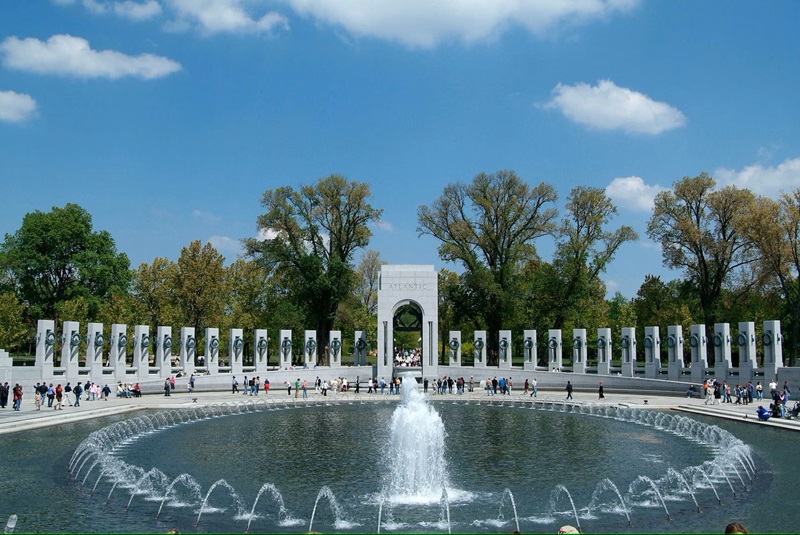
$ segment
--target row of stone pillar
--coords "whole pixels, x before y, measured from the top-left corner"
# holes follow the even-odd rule
[[[55,354],[58,338],[53,320],[39,320],[37,327],[35,365],[41,367],[43,379],[62,374],[71,380],[84,375],[100,380],[100,376],[113,376],[113,381],[143,380],[149,378],[165,378],[180,372],[187,374],[198,372],[214,374],[221,373],[241,374],[245,372],[265,373],[268,369],[268,348],[270,340],[266,329],[254,329],[252,337],[252,366],[244,367],[244,329],[233,328],[229,330],[227,360],[223,365],[220,360],[220,341],[219,328],[204,328],[204,346],[200,354],[194,327],[182,327],[176,340],[170,326],[158,326],[154,338],[148,325],[135,325],[131,337],[125,324],[112,324],[108,343],[108,355],[104,355],[106,342],[103,323],[88,323],[85,337],[81,335],[79,322],[63,321],[60,339],[61,345],[60,366],[55,367]],[[280,330],[278,365],[282,370],[291,368],[296,357],[301,356],[302,367],[316,367],[319,344],[316,331],[305,330],[303,346],[295,347],[292,330]],[[327,364],[332,367],[341,366],[343,349],[341,331],[331,331],[326,342]],[[366,365],[366,332],[356,330],[353,347],[353,364]],[[79,354],[81,342],[87,343],[83,359]],[[132,365],[127,365],[128,348],[132,349]],[[173,357],[177,357],[177,365],[173,365]]]
[[[667,367],[665,375],[661,361],[662,347],[659,326],[645,327],[643,342],[643,367],[638,360],[636,329],[632,327],[623,328],[619,342],[621,364],[619,374],[633,378],[640,372],[647,378],[665,378],[677,380],[691,374],[691,381],[700,382],[712,371],[716,378],[727,378],[737,373],[741,381],[753,379],[757,369],[772,377],[783,366],[782,339],[779,320],[764,321],[762,335],[757,341],[754,322],[739,322],[735,341],[738,347],[739,363],[737,369],[732,366],[732,340],[729,323],[715,323],[709,341],[706,326],[701,324],[691,325],[689,339],[684,339],[682,325],[668,326],[666,339]],[[573,329],[571,342],[567,341],[572,350],[572,373],[587,373],[588,342],[586,329]],[[611,375],[612,348],[611,328],[598,328],[596,341],[597,361],[597,374]],[[561,329],[548,330],[546,346],[549,370],[563,371],[564,342]],[[537,334],[536,330],[524,330],[523,335],[523,369],[542,369],[538,365]],[[499,369],[512,369],[511,331],[500,330],[497,351]],[[485,369],[487,360],[486,331],[475,331],[473,335],[474,367]],[[450,366],[461,366],[461,331],[450,331],[448,343]],[[764,358],[761,368],[757,367],[756,352],[759,340],[763,349]],[[691,359],[688,370],[683,357],[688,346]],[[708,362],[709,346],[713,350],[714,364],[710,369]]]

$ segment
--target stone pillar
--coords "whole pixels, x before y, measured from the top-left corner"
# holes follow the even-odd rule
[[[204,348],[206,367],[209,374],[214,375],[219,374],[219,349],[220,345],[219,332],[218,328],[207,327],[205,330],[205,346]]]
[[[36,350],[35,365],[42,370],[42,377],[45,381],[53,377],[55,346],[57,339],[54,322],[53,320],[38,320],[37,325]]]
[[[261,373],[266,373],[268,369],[268,343],[269,341],[267,329],[254,329],[253,352],[253,360],[256,373],[259,377]]]
[[[756,345],[755,326],[754,322],[739,322],[738,325],[739,332],[737,338],[737,342],[739,354],[739,365],[738,365],[740,381],[744,384],[755,376],[755,369],[757,368],[756,353]]]
[[[668,366],[668,376],[669,380],[677,381],[682,379],[682,373],[684,369],[684,341],[682,335],[682,325],[672,325],[668,327],[668,335],[666,339]]]
[[[173,341],[172,340],[172,330],[170,326],[157,326],[157,334],[155,342],[155,348],[156,354],[155,365],[158,369],[159,377],[165,379],[172,375],[172,366],[171,362]]]
[[[367,349],[366,338],[366,332],[361,330],[354,332],[354,347],[353,356],[354,365],[360,366],[366,364],[366,353]],[[393,355],[390,355],[390,357],[393,363]]]
[[[281,370],[288,370],[292,365],[292,356],[293,352],[292,343],[292,330],[280,330],[279,346],[280,358],[279,362]]]
[[[89,370],[91,378],[99,383],[103,380],[103,352],[105,340],[103,333],[103,323],[88,323],[87,330],[86,361],[86,366]]]
[[[182,369],[185,375],[192,375],[195,371],[196,363],[197,341],[194,327],[181,327],[180,332],[180,340],[179,365]]]
[[[730,327],[728,323],[718,323],[714,325],[714,333],[712,339],[713,349],[715,358],[714,362],[715,378],[721,381],[727,380],[729,371],[732,367],[731,356],[731,346]]]
[[[598,375],[610,375],[611,362],[613,354],[612,351],[612,332],[610,328],[598,328],[597,333],[597,371]]]
[[[79,358],[78,354],[81,338],[79,332],[80,322],[68,321],[64,321],[62,329],[61,367],[65,369],[65,376],[67,381],[77,382],[79,375]]]
[[[329,340],[328,351],[329,366],[333,368],[341,367],[342,349],[343,348],[341,331],[335,330],[337,331],[331,331]]]
[[[587,342],[586,329],[573,329],[572,338],[572,351],[573,373],[584,374],[586,373],[587,365]]]
[[[13,373],[13,358],[9,356],[8,352],[0,348],[0,383],[9,383],[9,388],[13,389],[14,380]],[[43,378],[46,382],[51,382],[52,374],[51,375]],[[10,404],[13,403],[13,393],[9,392],[9,396],[11,399]],[[52,370],[52,363],[50,369]]]
[[[781,326],[779,320],[768,320],[763,322],[763,327],[762,342],[764,349],[764,356],[763,367],[765,376],[765,382],[772,378],[776,377],[778,368],[783,367]]]
[[[537,335],[536,330],[523,330],[523,346],[524,354],[523,369],[526,370],[535,371],[537,364],[538,357],[537,348]]]
[[[461,331],[450,331],[448,344],[449,350],[448,352],[449,356],[449,366],[461,366]]]
[[[548,332],[548,341],[547,345],[548,349],[548,371],[561,371],[563,366],[562,341],[562,334],[560,329],[550,329]]]
[[[660,354],[661,343],[660,338],[660,329],[656,326],[645,327],[645,336],[643,341],[644,347],[645,377],[653,379],[659,378],[661,369]]]
[[[706,368],[708,368],[707,355],[707,347],[706,328],[704,324],[692,324],[690,327],[690,335],[689,342],[691,358],[691,373],[692,381],[696,383],[702,383],[706,377]]]
[[[474,331],[474,340],[473,344],[474,352],[474,367],[479,368],[486,368],[486,331]]]
[[[128,344],[127,331],[127,326],[123,324],[112,324],[111,331],[109,360],[113,369],[116,382],[127,382],[127,348]]]
[[[316,331],[314,330],[305,330],[304,357],[304,365],[309,368],[313,368],[316,367],[317,361],[317,347],[318,345]]]
[[[513,349],[512,340],[512,332],[509,330],[499,330],[498,355],[498,369],[503,370],[510,370],[512,366]]]
[[[136,325],[134,328],[134,338],[133,342],[134,354],[133,366],[136,370],[136,374],[139,380],[144,380],[149,378],[150,337],[149,332],[149,326],[143,325]]]
[[[229,331],[229,346],[228,350],[230,373],[233,375],[243,375],[243,370],[244,340],[243,329],[239,328],[231,328]],[[254,357],[254,363],[257,361]]]
[[[636,333],[634,327],[626,327],[622,329],[622,334],[620,343],[621,349],[621,370],[622,376],[628,377],[632,377],[636,376],[637,363],[636,342]]]

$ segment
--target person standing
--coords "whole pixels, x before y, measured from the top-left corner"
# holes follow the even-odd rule
[[[304,379],[302,385],[302,396],[305,400],[308,396],[307,391],[308,383],[307,379]]]
[[[8,401],[10,390],[10,386],[9,388],[8,381],[0,385],[0,408],[6,408]]]
[[[41,408],[41,398],[44,396],[40,396],[42,388],[42,384],[41,386],[37,381],[35,388],[34,386],[34,398],[36,410],[39,411]]]
[[[195,385],[195,377],[193,373],[190,375],[189,384],[189,391],[190,393],[194,391]]]
[[[13,389],[13,409],[20,412],[21,407],[21,403],[23,395],[23,391],[22,386],[17,383]]]
[[[169,378],[165,380],[164,387],[164,395],[168,398],[171,394],[171,386]]]
[[[530,396],[533,397],[538,397],[537,392],[537,381],[535,377],[534,376],[531,382],[531,392]]]
[[[568,381],[565,390],[567,391],[567,395],[566,399],[574,399],[572,395],[573,391],[573,387],[570,381]]]
[[[232,385],[231,383],[232,389],[232,394],[236,394],[238,391],[238,381],[235,375],[232,379]]]
[[[599,395],[598,399],[605,399],[604,393],[604,389],[602,381],[600,381],[599,384],[598,395]]]
[[[57,384],[55,391],[55,403],[54,410],[63,410],[63,406],[62,402],[63,398],[63,390],[61,384]]]

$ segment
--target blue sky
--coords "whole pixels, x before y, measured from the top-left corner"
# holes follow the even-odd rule
[[[624,246],[604,277],[609,290],[632,297],[648,272],[668,280],[681,274],[663,269],[660,248],[648,240],[644,230],[655,194],[682,177],[709,171],[721,185],[734,184],[771,196],[800,186],[800,2],[749,2],[602,0],[385,1],[348,0],[3,0],[0,9],[0,233],[14,233],[26,213],[75,201],[93,214],[95,228],[108,230],[134,266],[162,255],[174,259],[193,238],[212,242],[231,262],[239,252],[238,239],[256,235],[261,195],[268,188],[305,185],[334,172],[372,184],[374,206],[385,209],[370,245],[391,263],[430,263],[442,268],[435,239],[417,236],[416,207],[434,200],[448,182],[469,181],[477,172],[511,168],[531,184],[548,181],[558,187],[560,211],[571,188],[586,185],[605,188],[620,209],[615,223],[632,225],[641,240]],[[552,242],[536,243],[545,259],[552,254]]]

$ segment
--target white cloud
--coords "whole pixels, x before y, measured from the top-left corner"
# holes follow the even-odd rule
[[[257,239],[261,241],[271,240],[277,238],[279,235],[278,231],[273,229],[263,229],[263,228],[258,231]]]
[[[0,90],[0,121],[13,122],[20,122],[30,117],[35,113],[37,106],[36,102],[30,95],[8,91],[4,91]]]
[[[197,209],[192,210],[192,215],[206,223],[215,223],[220,221],[221,219],[219,216],[213,213],[204,211]]]
[[[188,28],[195,28],[204,33],[211,34],[225,32],[269,32],[274,29],[288,28],[288,20],[282,15],[274,11],[269,11],[259,15],[254,15],[246,9],[243,0],[169,0],[169,5],[178,18],[168,25],[168,29],[181,30]]]
[[[658,102],[643,94],[627,88],[619,87],[609,80],[602,80],[595,86],[580,82],[574,86],[559,84],[553,90],[554,97],[545,107],[557,109],[571,121],[600,130],[614,130],[618,129],[633,133],[657,134],[670,129],[682,126],[687,122],[685,116],[677,109],[664,102]]]
[[[209,237],[207,241],[221,254],[228,257],[238,257],[242,255],[244,251],[241,241],[227,236],[214,235]]]
[[[390,232],[394,230],[394,226],[391,222],[384,220],[379,220],[375,222],[374,221],[374,226],[381,230],[388,232]]]
[[[114,13],[125,18],[138,21],[148,19],[160,15],[162,11],[161,5],[156,0],[149,0],[142,2],[138,2],[131,0],[124,0],[126,1],[114,2],[113,7]]]
[[[180,64],[168,58],[151,54],[142,54],[138,56],[131,56],[112,50],[93,51],[86,39],[63,34],[51,36],[46,42],[33,38],[20,39],[14,36],[7,38],[0,43],[0,52],[3,56],[3,63],[5,67],[45,74],[56,74],[87,78],[104,78],[115,79],[126,76],[130,76],[148,79],[163,77],[181,69]]]
[[[161,4],[156,0],[82,0],[82,4],[90,13],[99,15],[112,13],[121,17],[136,21],[145,20],[160,15],[162,12]],[[53,0],[56,4],[63,5],[71,5],[76,2],[73,0]]]
[[[661,250],[661,244],[657,242],[650,240],[641,239],[637,242],[639,246],[645,249]]]
[[[782,191],[788,192],[800,187],[800,156],[792,159],[787,159],[775,166],[767,167],[762,164],[754,164],[739,170],[724,168],[718,168],[712,175],[720,186],[733,185],[742,188],[747,188],[755,193],[775,197]]]
[[[544,35],[564,25],[572,25],[606,17],[613,13],[626,11],[638,4],[638,0],[582,0],[576,1],[554,0],[435,0],[409,0],[382,2],[371,0],[285,0],[299,15],[309,17],[321,23],[339,26],[354,35],[390,40],[414,47],[432,47],[443,41],[458,41],[467,43],[495,38],[511,26],[522,27],[537,35]]]
[[[635,211],[648,212],[652,211],[654,204],[654,198],[658,193],[667,189],[658,185],[647,185],[642,178],[635,176],[614,178],[605,190],[607,195],[612,199],[618,208],[627,208]]]

